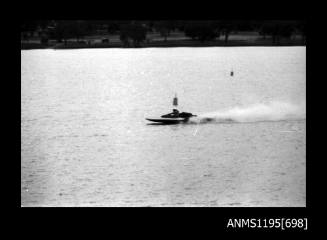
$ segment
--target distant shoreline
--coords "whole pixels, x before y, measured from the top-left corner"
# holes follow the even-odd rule
[[[118,42],[108,43],[98,43],[89,45],[85,43],[71,43],[64,45],[63,43],[59,44],[52,44],[30,43],[21,43],[21,50],[46,49],[80,49],[103,48],[152,48],[161,47],[159,48],[168,47],[246,47],[257,46],[266,47],[289,46],[307,46],[303,41],[299,39],[293,40],[284,40],[278,43],[273,44],[270,39],[263,39],[261,40],[252,41],[244,40],[229,40],[226,45],[225,42],[221,40],[215,41],[210,41],[204,42],[189,40],[175,40],[163,41],[149,42],[145,42],[136,47],[132,45],[128,47],[124,47],[122,43]]]

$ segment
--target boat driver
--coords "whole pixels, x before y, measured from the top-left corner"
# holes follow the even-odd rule
[[[172,115],[176,117],[180,116],[179,115],[179,111],[177,109],[173,109]]]

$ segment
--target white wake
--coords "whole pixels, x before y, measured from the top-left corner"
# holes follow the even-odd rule
[[[276,102],[272,102],[264,104],[262,103],[239,107],[235,107],[228,109],[206,113],[198,114],[198,117],[192,118],[190,122],[194,123],[215,122],[247,122],[270,121],[276,121],[287,120],[294,119],[292,120],[302,119],[306,119],[306,111],[305,104],[295,104],[284,102],[274,101]]]

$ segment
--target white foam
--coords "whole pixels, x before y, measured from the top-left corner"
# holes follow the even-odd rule
[[[285,102],[276,101],[264,104],[262,103],[257,104],[253,104],[248,106],[239,107],[239,106],[224,110],[206,113],[198,114],[198,117],[193,119],[194,122],[208,122],[212,121],[225,122],[246,122],[269,121],[278,121],[292,119],[305,119],[306,115],[305,104],[297,104],[299,105]]]

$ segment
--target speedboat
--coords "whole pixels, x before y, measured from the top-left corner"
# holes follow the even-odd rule
[[[197,115],[193,115],[192,113],[185,112],[181,112],[181,113],[175,108],[174,107],[173,112],[163,115],[159,118],[146,118],[146,120],[158,123],[165,124],[173,124],[184,123],[188,122],[191,117],[195,117]],[[176,107],[178,106],[178,99],[176,93],[175,96],[173,100],[173,106]]]
[[[175,124],[184,123],[188,122],[191,117],[194,117],[198,115],[194,115],[191,113],[186,112],[182,112],[180,113],[177,109],[173,109],[173,112],[163,115],[159,118],[146,118],[146,120],[158,123],[165,124]]]

